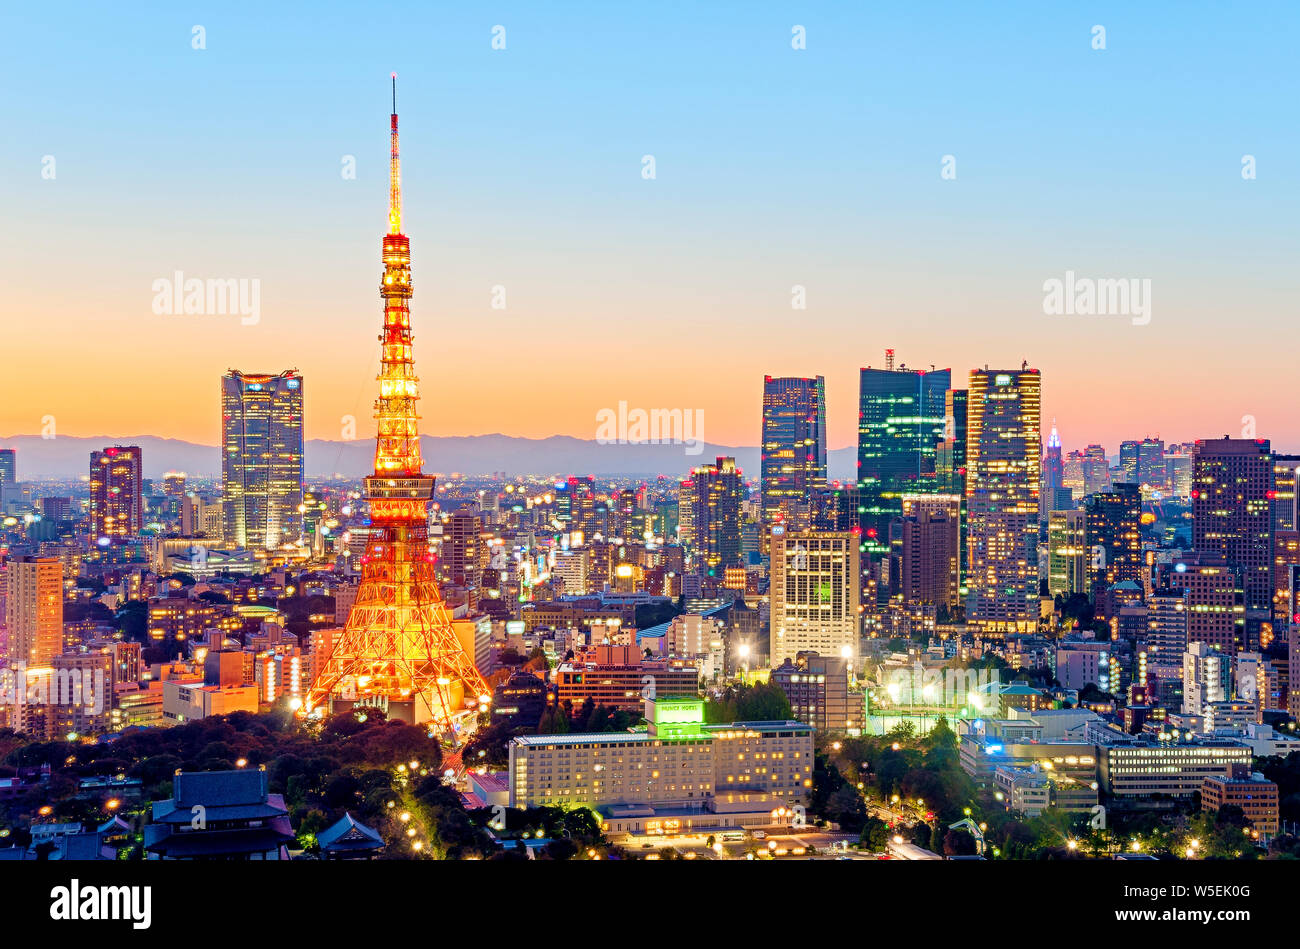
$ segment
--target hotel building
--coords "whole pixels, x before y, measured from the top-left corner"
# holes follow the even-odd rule
[[[510,806],[518,808],[541,806],[586,806],[601,813],[607,831],[613,835],[689,831],[704,832],[720,828],[771,826],[775,809],[803,806],[813,782],[813,728],[794,721],[705,725],[703,699],[665,696],[645,701],[645,727],[617,733],[518,736],[509,745]]]

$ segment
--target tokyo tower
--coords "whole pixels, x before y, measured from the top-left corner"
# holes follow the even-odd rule
[[[304,703],[305,714],[321,715],[327,703],[336,712],[358,706],[381,707],[391,717],[431,727],[454,738],[454,720],[471,707],[483,710],[490,699],[486,683],[455,634],[434,575],[434,559],[429,548],[427,514],[435,479],[423,474],[417,415],[418,381],[414,368],[409,306],[412,290],[409,239],[402,233],[398,123],[394,73],[391,136],[389,227],[382,243],[384,313],[379,397],[375,404],[378,427],[374,474],[365,479],[371,522],[357,597],[342,631],[319,670]]]

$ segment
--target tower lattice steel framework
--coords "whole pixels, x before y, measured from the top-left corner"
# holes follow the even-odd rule
[[[414,368],[409,307],[412,290],[409,240],[401,231],[400,164],[394,74],[391,137],[389,227],[382,243],[384,316],[379,397],[375,404],[378,427],[374,474],[365,479],[372,525],[365,551],[358,594],[344,628],[319,669],[303,706],[307,714],[321,711],[326,703],[382,707],[392,715],[418,723],[429,722],[449,734],[456,714],[489,701],[487,685],[456,636],[436,581],[428,537],[427,514],[435,480],[423,474],[417,415],[418,381]]]

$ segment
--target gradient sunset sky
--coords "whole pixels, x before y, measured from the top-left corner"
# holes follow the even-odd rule
[[[1300,286],[1300,79],[1294,65],[1300,21],[1295,3],[1215,4],[1040,3],[889,5],[841,3],[536,3],[372,5],[323,1],[281,11],[271,4],[11,4],[1,16],[0,278],[5,357],[0,374],[0,436],[38,433],[47,414],[65,435],[164,435],[215,445],[219,430],[219,376],[227,369],[304,372],[309,437],[338,438],[346,414],[369,436],[378,357],[380,241],[386,223],[389,72],[399,73],[406,233],[412,238],[416,348],[426,434],[595,435],[597,411],[613,406],[702,408],[709,442],[758,444],[763,375],[826,375],[831,448],[855,442],[858,367],[882,365],[886,346],[911,367],[1037,366],[1044,373],[1044,426],[1056,417],[1066,449],[1156,434],[1170,441],[1240,433],[1245,415],[1281,449],[1300,449],[1296,320]],[[1152,321],[1043,314],[1043,282],[1065,275],[1151,279]],[[152,282],[180,270],[188,276],[261,280],[261,318],[154,315]],[[1242,155],[1255,155],[1258,179],[1242,180]],[[806,287],[807,310],[791,309],[792,286]],[[957,180],[940,178],[943,155],[955,156]],[[806,27],[807,49],[791,49],[793,25]],[[494,25],[506,27],[506,50],[490,48]],[[1093,25],[1106,27],[1106,50],[1092,49]],[[206,50],[191,48],[192,26],[205,27]],[[507,309],[491,308],[493,286],[505,286]],[[657,179],[641,177],[645,154],[655,156]],[[356,156],[355,181],[339,174],[347,155]],[[56,178],[41,178],[45,155],[55,157]]]

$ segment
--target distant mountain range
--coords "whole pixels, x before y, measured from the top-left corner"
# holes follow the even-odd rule
[[[594,475],[680,475],[691,467],[713,461],[719,455],[732,456],[749,477],[758,477],[760,448],[705,444],[697,454],[687,454],[684,445],[617,445],[563,436],[534,439],[496,434],[472,436],[421,437],[426,472],[475,474]],[[89,452],[111,445],[139,445],[142,450],[146,478],[159,478],[167,471],[183,471],[194,476],[219,476],[220,456],[218,447],[153,436],[115,437],[60,437],[17,436],[0,439],[0,447],[16,448],[18,481],[75,479],[88,473]],[[352,441],[309,440],[306,447],[306,469],[309,477],[331,476],[360,477],[372,472],[374,443],[368,439]],[[830,450],[828,462],[830,479],[849,480],[857,468],[854,448]]]

